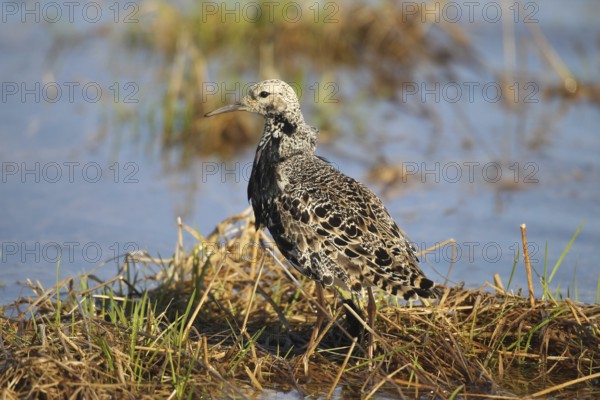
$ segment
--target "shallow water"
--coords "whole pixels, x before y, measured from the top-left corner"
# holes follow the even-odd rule
[[[171,256],[176,243],[176,217],[182,214],[185,222],[207,234],[217,222],[248,207],[245,191],[253,149],[249,149],[238,159],[226,162],[213,159],[196,160],[194,174],[165,172],[158,153],[145,151],[142,127],[105,122],[117,114],[155,105],[159,100],[150,56],[119,47],[93,25],[80,21],[75,26],[26,22],[7,16],[9,22],[1,25],[0,41],[3,96],[0,112],[0,159],[2,166],[0,209],[1,268],[0,273],[0,304],[12,301],[21,291],[18,281],[39,280],[46,288],[54,283],[59,262],[61,278],[87,270],[132,249],[148,249],[153,255]],[[536,103],[518,104],[525,111],[520,116],[505,110],[483,91],[475,90],[473,100],[452,103],[456,83],[446,82],[439,91],[440,101],[422,91],[406,96],[406,102],[434,104],[444,129],[436,133],[428,121],[398,111],[387,103],[371,106],[369,119],[376,128],[373,132],[395,139],[382,149],[387,159],[410,170],[409,180],[396,182],[384,199],[393,216],[421,249],[455,238],[457,257],[450,280],[478,288],[498,271],[507,285],[515,253],[520,246],[519,224],[527,223],[533,267],[541,273],[547,243],[548,269],[552,268],[580,223],[586,223],[551,283],[583,301],[595,302],[600,271],[596,255],[600,229],[599,108],[579,103],[558,118],[558,105],[535,94]],[[538,22],[561,58],[578,76],[597,81],[599,26],[591,17],[595,1],[572,3],[567,14],[561,2],[543,2],[539,7]],[[380,156],[366,149],[364,142],[347,135],[334,144],[319,147],[319,151],[348,174],[366,182],[366,165],[340,153],[366,160]],[[503,65],[501,26],[480,21],[468,25],[482,60],[501,71]],[[429,255],[423,269],[436,281],[442,282],[451,262],[451,249],[446,246]],[[556,75],[530,46],[527,69],[545,82],[556,81]],[[467,71],[457,87],[466,90],[465,82],[477,82],[478,88],[496,81],[495,76],[471,78]],[[522,146],[537,129],[549,142],[531,151]],[[510,289],[527,287],[521,261]],[[111,260],[96,273],[102,277],[113,277],[117,263]],[[54,46],[63,38],[73,38],[75,34],[83,36],[58,53]],[[351,90],[352,80],[341,78],[337,83],[344,92]],[[388,191],[374,182],[372,188],[384,196]],[[580,41],[587,52],[584,58],[575,49]],[[518,39],[527,37],[522,24],[517,31]],[[528,94],[525,81],[515,88]],[[197,187],[190,192],[190,178]]]

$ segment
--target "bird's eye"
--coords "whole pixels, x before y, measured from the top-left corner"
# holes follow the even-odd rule
[[[265,91],[263,91],[259,93],[259,95],[261,98],[265,98],[269,96],[269,93]]]

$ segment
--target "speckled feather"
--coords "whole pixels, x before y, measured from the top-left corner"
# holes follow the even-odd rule
[[[368,286],[377,286],[404,299],[435,298],[437,293],[433,282],[425,277],[418,266],[418,259],[406,236],[393,220],[379,198],[362,184],[340,172],[326,161],[315,154],[318,131],[304,122],[296,94],[287,83],[277,80],[268,80],[253,85],[249,90],[248,95],[235,105],[225,107],[210,114],[238,109],[258,113],[265,117],[265,127],[257,149],[248,188],[248,195],[255,213],[257,228],[267,227],[280,251],[301,273],[327,286],[335,285],[356,291]]]

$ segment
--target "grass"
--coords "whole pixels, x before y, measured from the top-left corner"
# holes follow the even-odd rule
[[[177,250],[172,260],[159,260],[144,254],[128,254],[118,276],[102,283],[92,273],[80,277],[78,286],[71,277],[49,289],[30,284],[37,296],[20,299],[2,308],[0,339],[0,388],[2,398],[254,398],[267,389],[314,397],[353,397],[370,398],[374,396],[436,398],[508,398],[528,394],[532,399],[550,394],[558,398],[597,395],[600,391],[600,305],[580,305],[567,298],[535,299],[533,306],[524,298],[487,283],[476,291],[445,287],[442,299],[435,306],[397,306],[385,296],[379,296],[375,336],[376,351],[373,360],[366,359],[366,337],[362,323],[364,311],[332,291],[326,291],[328,326],[311,358],[304,361],[304,350],[315,320],[314,284],[289,271],[264,234],[255,232],[251,213],[246,212],[221,223],[207,238],[181,222]],[[183,233],[190,233],[196,245],[184,252]],[[353,298],[354,304],[363,304],[361,299]]]

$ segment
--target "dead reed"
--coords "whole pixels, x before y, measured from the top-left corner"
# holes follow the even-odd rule
[[[447,287],[439,303],[431,307],[400,305],[385,296],[379,297],[374,360],[366,359],[360,298],[348,299],[349,294],[327,291],[328,327],[313,355],[306,361],[303,356],[315,316],[314,282],[304,280],[286,268],[266,235],[254,231],[252,213],[245,212],[222,223],[207,238],[182,223],[175,257],[162,261],[143,254],[127,254],[121,271],[112,281],[100,282],[92,273],[81,277],[78,283],[71,277],[49,289],[30,283],[37,297],[20,299],[2,308],[0,339],[0,382],[1,398],[253,398],[267,389],[317,397],[369,398],[373,396],[437,398],[510,398],[526,394],[533,398],[550,393],[559,398],[600,392],[600,305],[582,305],[569,300],[530,301],[486,282],[479,291]],[[194,247],[185,252],[183,242],[184,230],[194,237]]]

